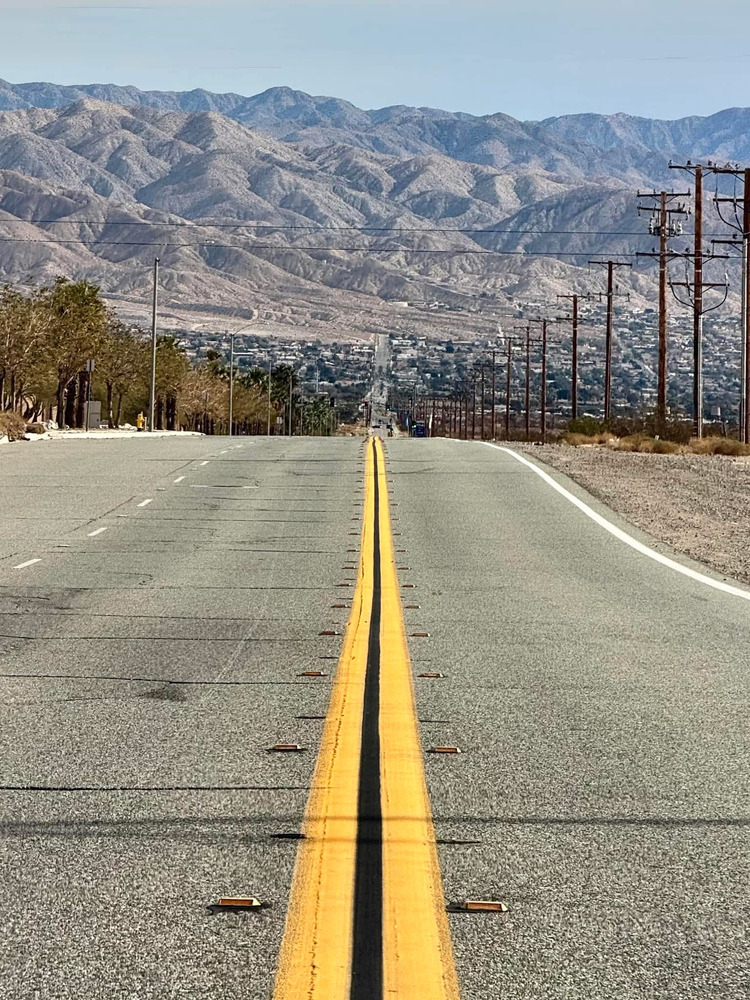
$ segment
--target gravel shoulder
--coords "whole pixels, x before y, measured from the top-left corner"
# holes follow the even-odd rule
[[[518,448],[570,477],[632,524],[682,553],[740,581],[750,582],[750,459],[720,456],[670,455],[619,452],[597,447],[573,447],[566,445],[522,446]]]

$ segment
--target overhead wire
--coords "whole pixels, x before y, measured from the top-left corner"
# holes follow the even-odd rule
[[[250,253],[260,250],[286,252],[320,252],[335,253],[340,252],[370,254],[397,253],[411,254],[509,256],[530,257],[588,257],[600,255],[605,251],[597,249],[574,251],[552,251],[500,250],[480,248],[432,248],[352,246],[303,246],[292,244],[219,244],[209,240],[195,242],[171,243],[157,240],[149,241],[129,241],[89,239],[42,239],[19,237],[0,237],[0,243],[14,243],[37,244],[126,247],[159,247],[163,250],[208,247],[215,249],[231,249]],[[636,258],[640,254],[623,250],[618,256]]]
[[[245,222],[241,221],[233,222],[156,221],[144,220],[74,219],[32,219],[10,218],[0,220],[0,226],[17,224],[42,225],[140,226],[171,228],[214,229],[235,229],[242,228],[273,231],[387,233],[431,234],[512,235],[543,235],[650,237],[648,231],[544,229],[512,228],[356,226],[293,225]],[[724,234],[706,233],[707,237]]]

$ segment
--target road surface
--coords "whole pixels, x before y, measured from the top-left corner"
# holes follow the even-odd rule
[[[171,439],[9,445],[0,455],[0,665],[1,995],[25,1000],[193,998],[352,998],[566,1000],[573,998],[745,998],[750,990],[747,938],[750,891],[747,653],[750,625],[747,594],[653,544],[554,472],[563,494],[516,457],[487,445],[433,439]],[[211,914],[206,907],[224,896],[257,896],[267,909]],[[507,913],[445,912],[467,898],[503,901]],[[302,752],[267,752],[278,743],[300,744]]]
[[[390,384],[390,368],[391,356],[390,337],[386,334],[376,334],[372,385],[370,393],[371,407],[371,426],[379,430],[381,436],[385,436],[385,427],[391,419],[387,407]]]

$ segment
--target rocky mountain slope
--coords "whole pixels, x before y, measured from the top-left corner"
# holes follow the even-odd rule
[[[161,257],[165,313],[175,324],[239,326],[251,320],[271,331],[336,336],[391,329],[428,330],[441,337],[491,331],[517,300],[540,303],[568,290],[599,289],[601,274],[587,270],[589,257],[652,247],[635,209],[634,189],[676,183],[667,160],[689,156],[741,159],[749,153],[750,111],[740,109],[674,123],[623,116],[580,115],[526,124],[500,114],[485,117],[401,107],[365,112],[346,102],[279,88],[256,96],[158,93],[111,86],[61,87],[50,84],[1,84],[0,139],[0,280],[41,280],[62,272],[99,281],[126,315],[143,314],[149,298],[149,268],[155,255]],[[641,304],[653,294],[653,271],[643,266],[632,277],[633,302]]]

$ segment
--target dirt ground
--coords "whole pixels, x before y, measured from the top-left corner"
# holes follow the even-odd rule
[[[631,523],[681,552],[728,576],[750,584],[750,458],[688,455],[661,455],[613,451],[596,447],[572,447],[567,445],[521,446],[522,450],[569,476]]]

